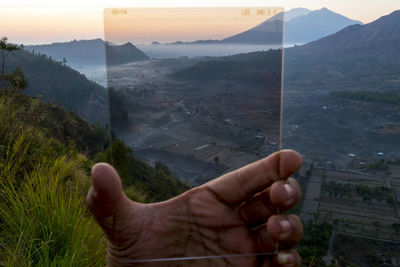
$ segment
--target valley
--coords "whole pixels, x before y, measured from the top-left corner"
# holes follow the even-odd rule
[[[109,85],[118,97],[115,102],[111,99],[110,105],[113,130],[133,149],[136,156],[152,164],[160,160],[169,167],[176,178],[187,181],[191,184],[197,185],[259,159],[278,149],[280,128],[280,70],[271,73],[276,76],[277,83],[269,85],[255,79],[257,86],[246,85],[245,81],[254,78],[253,74],[242,74],[239,80],[226,79],[226,76],[235,74],[237,68],[209,79],[210,72],[206,68],[214,68],[214,74],[227,64],[240,64],[240,62],[224,62],[219,59],[188,58],[142,61],[108,68]],[[208,79],[203,79],[201,75],[187,79],[192,71],[203,73]],[[126,112],[124,118],[112,115]],[[273,56],[279,52],[265,52]],[[257,71],[264,74],[266,70]],[[183,69],[184,75],[180,75]]]

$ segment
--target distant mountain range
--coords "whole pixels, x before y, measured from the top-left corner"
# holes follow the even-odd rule
[[[24,46],[25,50],[32,52],[44,54],[58,61],[62,61],[65,57],[68,62],[72,62],[78,64],[85,64],[90,61],[92,65],[104,65],[105,61],[105,42],[100,39],[94,39],[92,40],[75,40],[68,42],[59,42],[50,44],[36,45],[30,45]]]
[[[146,55],[131,43],[127,43],[122,45],[113,45],[100,39],[94,39],[92,40],[74,40],[70,42],[65,42],[42,45],[37,45],[25,46],[24,49],[29,51],[33,51],[37,53],[42,53],[47,55],[58,61],[62,61],[64,57],[72,65],[105,65],[105,59],[109,65],[117,65],[137,61],[150,59]]]
[[[221,40],[201,40],[193,42],[180,42],[168,43],[169,45],[184,44],[213,44],[220,43],[224,44],[228,43],[239,44],[281,44],[283,40],[282,32],[284,27],[284,42],[301,44],[310,42],[321,38],[327,36],[340,30],[347,26],[355,24],[362,24],[362,22],[350,19],[326,8],[313,11],[303,8],[297,8],[278,14],[271,18],[248,30]],[[155,44],[161,44],[157,42]]]
[[[368,48],[373,48],[382,50],[382,47],[387,50],[389,47],[396,48],[400,47],[393,47],[400,44],[398,42],[400,39],[400,10],[397,10],[370,23],[363,25],[354,25],[347,27],[336,33],[301,47],[302,50],[317,49],[321,52],[336,51],[343,51],[343,49]]]
[[[400,79],[400,9],[377,20],[365,25],[352,25],[347,27],[336,33],[316,41],[300,46],[285,50],[285,69],[287,70],[285,74],[288,84],[317,85],[325,85],[331,87],[336,87],[349,86],[351,88],[373,88],[380,85],[385,81]]]
[[[332,34],[349,25],[356,24],[362,24],[361,22],[349,19],[339,14],[333,12],[325,8],[313,11],[303,8],[295,8],[275,16],[248,30],[229,37],[222,40],[200,40],[192,42],[186,42],[180,41],[164,44],[155,41],[151,44],[155,46],[168,45],[183,45],[194,44],[198,45],[215,44],[225,44],[229,43],[238,44],[281,44],[283,39],[282,32],[283,25],[285,22],[285,33],[284,38],[286,43],[307,43]],[[26,50],[45,54],[60,62],[65,58],[70,66],[91,65],[105,65],[106,53],[107,49],[107,61],[109,65],[115,65],[148,59],[148,56],[131,43],[120,45],[113,45],[100,39],[92,40],[75,40],[70,42],[25,46]]]

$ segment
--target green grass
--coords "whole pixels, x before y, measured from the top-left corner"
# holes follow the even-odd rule
[[[68,182],[62,181],[67,177],[62,174],[69,164],[68,159],[60,158],[54,162],[54,165],[48,168],[31,172],[28,178],[16,189],[11,181],[6,179],[1,181],[2,193],[2,201],[0,205],[0,213],[2,224],[0,241],[2,245],[0,249],[4,265],[9,266],[95,266],[103,264],[105,255],[104,242],[98,242],[103,238],[100,230],[89,216],[84,206],[82,189],[88,186],[77,182]]]
[[[79,153],[68,153],[68,149],[56,140],[48,137],[35,127],[22,124],[15,115],[16,106],[10,106],[8,100],[2,98],[0,102],[0,236],[0,266],[97,266],[105,265],[106,241],[100,229],[89,214],[84,204],[84,198],[90,184],[89,178],[84,166],[88,160]]]
[[[96,160],[112,162],[121,176],[128,197],[138,202],[149,202],[165,200],[188,190],[190,186],[172,178],[167,167],[160,162],[153,167],[133,157],[132,150],[119,140],[108,141],[103,129],[92,125],[68,111],[48,103],[44,103],[39,99],[32,99],[10,89],[8,92],[0,91],[0,266],[104,266],[106,262],[106,238],[85,207],[84,200],[90,185],[89,170]]]

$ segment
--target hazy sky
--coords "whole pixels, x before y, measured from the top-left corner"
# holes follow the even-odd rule
[[[80,0],[0,0],[0,36],[8,36],[11,42],[28,44],[49,43],[57,41],[69,41],[73,39],[83,39],[104,38],[103,12],[105,8],[120,7],[154,7],[201,6],[205,7],[220,6],[263,6],[282,7],[286,10],[297,7],[304,7],[313,10],[325,7],[350,18],[367,23],[400,8],[400,0],[306,0],[302,1],[290,0],[235,0],[204,0],[200,1],[182,0],[171,0],[167,1],[155,0],[115,0],[111,1],[99,0],[86,1]]]
[[[198,8],[184,7],[186,8],[139,8],[117,9],[112,8],[104,10],[104,24],[105,40],[120,44],[128,42],[139,43],[150,43],[154,41],[165,42],[206,40],[211,39],[222,39],[247,30],[263,22],[269,18],[283,11],[282,8],[247,8],[224,7],[212,8],[208,7]]]

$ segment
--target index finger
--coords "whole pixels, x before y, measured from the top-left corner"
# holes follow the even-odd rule
[[[279,179],[286,179],[296,171],[302,165],[302,160],[299,154],[292,150],[282,150],[256,162],[224,175],[204,185],[215,194],[218,199],[228,205],[235,205],[241,203],[258,192],[266,188]]]

